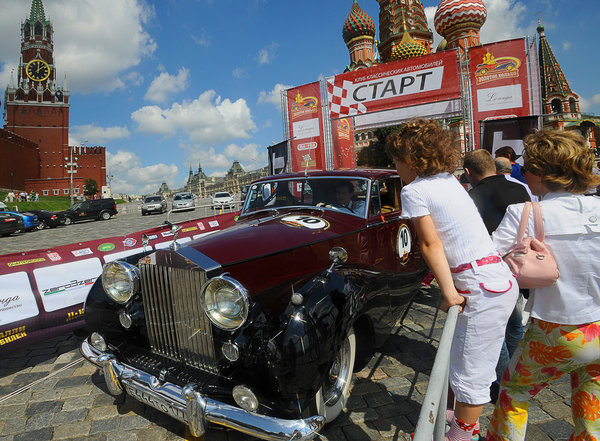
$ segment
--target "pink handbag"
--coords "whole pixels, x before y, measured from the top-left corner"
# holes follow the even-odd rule
[[[526,202],[523,211],[519,226],[517,238],[517,243],[503,259],[507,263],[517,280],[519,287],[525,289],[537,288],[550,286],[555,284],[559,276],[559,272],[556,261],[549,246],[544,243],[544,228],[541,208],[538,202]],[[533,204],[534,226],[534,237],[529,236],[524,238],[525,232],[529,222],[529,214]]]

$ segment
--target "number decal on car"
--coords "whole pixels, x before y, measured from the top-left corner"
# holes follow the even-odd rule
[[[402,224],[399,229],[398,234],[398,252],[400,259],[400,264],[405,265],[408,261],[412,244],[410,230],[406,224]]]
[[[320,218],[309,216],[296,215],[294,216],[287,216],[281,219],[281,223],[295,227],[305,228],[313,230],[321,230],[329,228],[330,224],[327,221]]]

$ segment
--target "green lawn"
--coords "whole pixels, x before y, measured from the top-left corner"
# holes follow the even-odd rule
[[[0,201],[4,202],[8,207],[10,211],[18,211],[23,212],[29,210],[47,210],[55,212],[65,210],[70,207],[70,198],[67,196],[40,196],[38,202],[9,202],[5,200],[7,193],[5,192],[0,192]],[[124,203],[125,201],[118,199],[116,199],[117,204]]]

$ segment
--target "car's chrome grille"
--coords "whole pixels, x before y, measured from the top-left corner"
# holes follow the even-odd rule
[[[142,293],[146,323],[152,351],[156,353],[175,360],[181,361],[198,368],[211,372],[217,372],[213,341],[211,323],[204,313],[200,301],[200,290],[205,280],[205,271],[193,271],[157,265],[141,264],[141,277]]]

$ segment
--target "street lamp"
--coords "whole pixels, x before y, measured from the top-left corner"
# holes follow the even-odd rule
[[[78,157],[74,157],[74,146],[70,146],[70,158],[65,158],[67,170],[67,172],[70,176],[70,202],[72,206],[74,201],[73,188],[73,174],[77,173],[78,163],[77,165]],[[86,140],[82,142],[82,146],[89,141]]]

